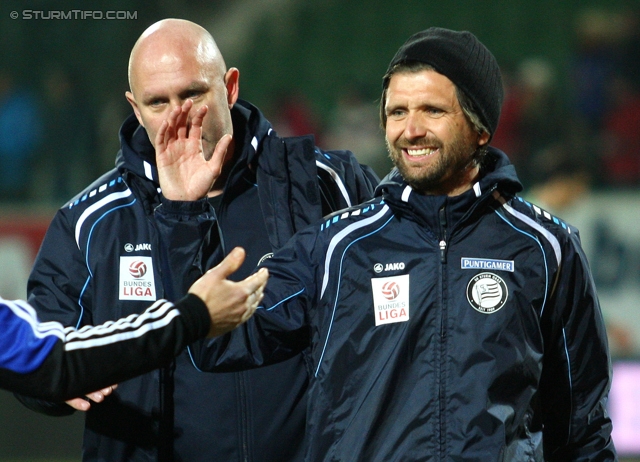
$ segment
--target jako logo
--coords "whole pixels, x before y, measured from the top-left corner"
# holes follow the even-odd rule
[[[384,284],[382,288],[382,295],[388,300],[394,300],[398,296],[400,292],[400,287],[395,281],[391,281]]]
[[[146,273],[147,271],[147,267],[144,262],[140,261],[134,261],[129,267],[129,271],[131,275],[135,278],[139,278],[143,277]]]
[[[400,262],[398,263],[387,263],[384,269],[386,271],[400,270],[404,270],[405,269],[405,265],[404,262]]]

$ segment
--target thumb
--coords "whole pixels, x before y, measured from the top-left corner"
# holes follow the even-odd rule
[[[224,258],[225,259],[212,269],[220,274],[220,277],[226,279],[230,275],[239,269],[242,264],[245,260],[246,254],[245,250],[241,247],[236,247]]]

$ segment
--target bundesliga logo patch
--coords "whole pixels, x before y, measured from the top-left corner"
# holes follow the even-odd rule
[[[400,322],[405,322],[409,320],[409,275],[400,275],[391,277],[371,279],[374,306],[375,326],[379,325]]]
[[[155,301],[156,297],[152,259],[151,257],[133,256],[120,256],[119,297],[120,300],[130,300]]]
[[[470,280],[467,287],[467,298],[472,307],[477,311],[486,314],[495,313],[503,307],[508,297],[508,289],[503,279],[496,274],[485,272],[477,275]]]

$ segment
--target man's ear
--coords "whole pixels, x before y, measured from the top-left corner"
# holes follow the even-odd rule
[[[483,146],[487,144],[490,138],[490,134],[486,132],[482,132],[479,136],[478,141],[478,146]]]
[[[125,97],[132,107],[136,117],[140,125],[144,127],[144,124],[142,120],[138,106],[131,91],[127,91],[126,93],[125,91]]]
[[[230,110],[236,102],[238,98],[239,94],[239,69],[231,67],[226,73],[224,77],[225,86],[227,91],[227,101]]]

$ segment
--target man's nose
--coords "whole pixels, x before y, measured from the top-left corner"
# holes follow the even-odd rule
[[[407,139],[412,139],[421,138],[425,136],[428,130],[428,125],[426,121],[424,116],[418,113],[409,113],[407,117],[406,122],[404,133]]]

